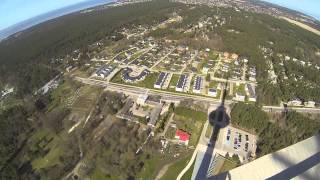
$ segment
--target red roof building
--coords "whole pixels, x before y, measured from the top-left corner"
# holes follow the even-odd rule
[[[188,134],[188,133],[181,130],[176,130],[175,137],[177,139],[181,142],[179,143],[185,143],[183,144],[188,145],[189,140],[190,138],[190,134]]]

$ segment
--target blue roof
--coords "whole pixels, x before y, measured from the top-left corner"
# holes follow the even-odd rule
[[[179,88],[183,88],[183,86],[184,86],[186,81],[187,75],[182,74],[179,79],[176,87]]]
[[[114,67],[111,66],[105,67],[106,66],[102,67],[99,69],[98,70],[96,73],[98,75],[104,74],[102,75],[107,76],[114,70]]]
[[[162,86],[164,82],[168,75],[168,73],[163,72],[162,71],[159,75],[157,80],[155,84],[158,85]]]
[[[146,69],[143,70],[139,75],[135,76],[131,76],[129,75],[133,70],[130,68],[125,68],[122,73],[122,76],[125,81],[135,81],[143,79],[144,77],[150,73],[150,71]]]
[[[197,76],[195,80],[194,89],[199,90],[201,89],[202,78],[199,76]]]

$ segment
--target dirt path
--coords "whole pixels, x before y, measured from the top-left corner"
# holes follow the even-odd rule
[[[164,176],[168,169],[173,163],[169,163],[171,164],[168,164],[162,167],[160,171],[158,173],[155,179],[155,180],[159,180]]]

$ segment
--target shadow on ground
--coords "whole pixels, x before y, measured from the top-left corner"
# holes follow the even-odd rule
[[[205,153],[202,161],[197,174],[195,178],[197,180],[202,180],[207,179],[207,174],[211,161],[211,159],[213,155],[213,149],[215,148],[217,139],[219,135],[220,129],[225,127],[229,125],[230,121],[230,118],[227,113],[226,110],[224,102],[225,102],[226,92],[227,83],[225,83],[225,88],[224,88],[222,101],[219,107],[208,115],[210,125],[214,127]]]

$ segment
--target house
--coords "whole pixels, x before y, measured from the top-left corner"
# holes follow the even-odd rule
[[[256,76],[255,75],[251,75],[250,77],[249,75],[249,81],[256,81]]]
[[[148,98],[148,95],[144,94],[140,95],[139,96],[137,99],[137,104],[143,106],[144,106]]]
[[[211,87],[208,91],[208,95],[214,97],[218,96],[217,95],[217,90],[212,88]]]
[[[104,66],[100,68],[96,71],[95,76],[103,78],[105,78],[111,74],[115,68],[111,66]]]
[[[202,69],[202,73],[204,74],[208,74],[209,68],[206,66],[205,65]]]
[[[248,96],[248,100],[252,102],[256,102],[256,97],[255,88],[250,84],[246,84],[245,89],[246,92]]]
[[[197,76],[194,81],[193,92],[199,94],[201,93],[201,89],[203,82],[203,78],[199,76]]]
[[[167,78],[169,73],[161,72],[159,75],[157,80],[155,84],[154,83],[154,88],[158,89],[162,89],[163,86]]]
[[[225,57],[223,58],[229,58],[230,54],[228,52],[224,52],[223,56]]]
[[[245,100],[245,95],[242,94],[237,92],[235,98],[233,98],[237,101],[240,101],[244,102]]]
[[[190,138],[190,135],[188,133],[178,129],[177,131],[176,129],[175,137],[179,142],[179,143],[183,144],[187,146]]]
[[[135,76],[132,76],[130,75],[133,71],[134,70],[128,67],[124,69],[122,73],[122,79],[126,82],[133,82],[140,81],[144,80],[147,75],[150,74],[150,71],[146,69],[144,69],[144,70],[140,72],[141,73]]]
[[[183,92],[184,91],[187,79],[187,75],[183,74],[180,76],[180,77],[176,86],[176,91],[179,92]]]
[[[303,103],[305,104],[305,108],[306,107],[314,108],[316,104],[314,101],[310,101]]]
[[[299,98],[296,98],[291,100],[288,102],[289,107],[290,106],[301,106],[302,104],[302,102]]]
[[[238,55],[234,53],[231,55],[231,58],[235,60],[236,59],[238,58]]]

